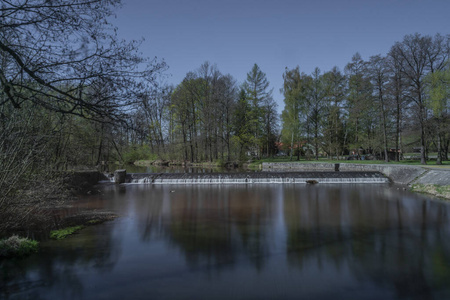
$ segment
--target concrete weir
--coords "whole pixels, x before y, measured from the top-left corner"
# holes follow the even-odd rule
[[[290,183],[313,184],[317,183],[336,184],[361,183],[367,184],[370,183],[388,183],[389,179],[379,172],[364,171],[356,172],[316,172],[309,171],[305,172],[263,172],[241,173],[162,173],[140,174],[137,173],[127,174],[126,179],[126,183],[143,184],[261,184]]]

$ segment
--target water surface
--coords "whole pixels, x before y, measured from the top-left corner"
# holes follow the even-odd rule
[[[11,299],[450,299],[450,203],[411,194],[386,185],[261,185],[174,185],[166,186],[138,185],[104,186],[102,195],[92,196],[78,201],[79,208],[110,209],[122,217],[113,221],[88,228],[62,241],[43,241],[41,253],[22,260],[1,262],[0,298]]]

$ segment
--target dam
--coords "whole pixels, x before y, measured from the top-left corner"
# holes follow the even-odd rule
[[[350,171],[338,172],[322,171],[284,172],[263,172],[231,173],[134,173],[126,174],[126,170],[117,170],[112,180],[117,183],[144,184],[153,184],[157,185],[174,184],[184,184],[188,185],[193,184],[309,184],[371,184],[390,183],[389,178],[379,172],[373,171]]]

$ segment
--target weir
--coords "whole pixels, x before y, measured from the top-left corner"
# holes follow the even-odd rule
[[[251,173],[205,173],[201,174],[195,173],[150,173],[146,174],[140,173],[135,173],[127,174],[125,182],[135,184],[232,184],[290,184],[294,183],[299,184],[315,183],[338,184],[372,184],[389,183],[389,179],[379,172],[253,172]]]

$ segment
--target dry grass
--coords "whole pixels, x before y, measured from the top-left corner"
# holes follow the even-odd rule
[[[450,185],[440,186],[442,185],[426,184],[414,184],[412,187],[412,191],[417,192],[430,194],[432,195],[450,200]]]

